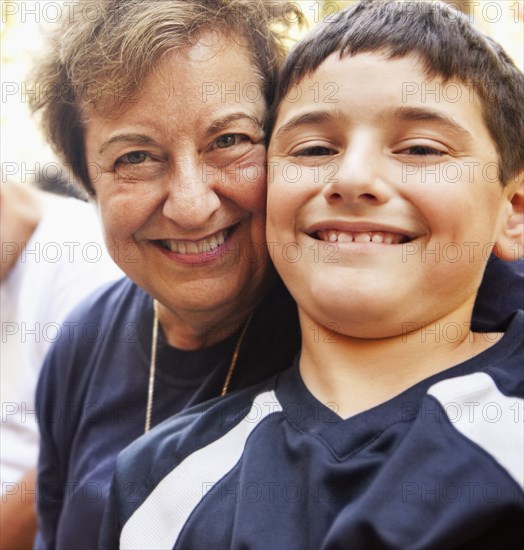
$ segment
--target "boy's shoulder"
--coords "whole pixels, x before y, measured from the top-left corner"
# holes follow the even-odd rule
[[[502,338],[497,344],[467,362],[470,366],[469,372],[450,377],[444,377],[429,387],[426,398],[419,411],[419,422],[427,420],[432,401],[436,401],[442,413],[439,417],[444,418],[452,431],[493,457],[520,485],[524,487],[524,472],[522,468],[522,420],[521,416],[524,404],[524,370],[521,366],[524,362],[524,311],[519,311],[514,316]]]
[[[500,331],[504,329],[509,317],[519,309],[524,309],[524,259],[510,262],[501,260],[492,254],[488,262],[477,296],[472,316],[472,330],[482,332]]]
[[[282,410],[274,391],[279,375],[275,375],[262,383],[194,406],[166,420],[135,441],[119,454],[114,482],[118,487],[121,479],[124,486],[128,480],[134,479],[133,498],[118,502],[123,526],[134,513],[147,513],[147,507],[142,506],[154,491],[154,502],[176,493],[184,496],[184,501],[189,507],[202,498],[205,494],[241,457],[246,442],[251,433],[269,416]],[[202,486],[194,483],[196,477],[207,480]],[[117,492],[123,494],[121,485]],[[133,524],[143,525],[140,521]]]
[[[260,422],[270,414],[282,410],[274,391],[279,374],[275,375],[265,381],[245,389],[195,405],[169,418],[135,441],[120,454],[118,460],[120,468],[133,469],[154,464],[155,478],[161,479],[178,463],[182,462],[186,457],[207,446],[234,430],[250,433]],[[165,472],[159,465],[163,463],[165,457],[169,457]]]
[[[446,370],[442,375],[440,380],[430,387],[428,393],[441,399],[456,400],[467,399],[485,392],[495,392],[503,397],[522,397],[524,393],[524,370],[522,366],[524,359],[524,310],[518,310],[506,322],[506,329],[499,341],[478,355],[466,362],[462,370],[460,366],[449,371],[452,376],[446,376]],[[491,333],[486,333],[481,336],[489,340],[497,336]]]

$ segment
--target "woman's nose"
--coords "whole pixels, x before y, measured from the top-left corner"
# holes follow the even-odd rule
[[[215,189],[214,178],[208,174],[202,164],[192,159],[181,159],[169,179],[167,196],[163,206],[163,214],[178,225],[187,229],[194,229],[204,226],[220,207],[221,201]]]

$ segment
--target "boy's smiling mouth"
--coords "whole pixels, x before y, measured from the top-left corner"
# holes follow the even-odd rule
[[[365,221],[327,220],[311,224],[304,228],[307,235],[313,239],[330,243],[344,244],[349,243],[360,244],[395,245],[404,244],[412,241],[417,238],[421,234],[420,230],[411,230],[396,225],[373,222],[369,220]]]
[[[408,242],[412,239],[406,235],[400,233],[396,233],[381,231],[345,231],[333,229],[321,230],[316,232],[311,235],[315,239],[333,243],[350,243],[354,242],[360,244],[370,243],[383,244],[402,244]]]

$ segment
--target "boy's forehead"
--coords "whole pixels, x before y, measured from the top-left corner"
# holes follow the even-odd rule
[[[476,94],[474,88],[461,80],[454,78],[447,81],[440,75],[430,73],[426,70],[424,60],[415,53],[392,57],[384,50],[361,52],[354,55],[343,55],[338,51],[331,54],[313,71],[305,75],[289,89],[280,107],[292,106],[304,98],[320,104],[333,104],[339,101],[339,92],[345,88],[359,87],[365,89],[382,82],[397,85],[397,94],[391,99],[406,102],[418,96],[410,92],[412,82],[421,82],[420,90],[425,94],[419,98],[425,102],[445,91],[442,101],[454,103],[460,100],[463,92],[456,89],[461,86],[468,88],[467,100],[474,101]],[[356,80],[348,73],[348,68],[353,72],[358,71],[360,79]],[[443,88],[447,86],[454,88],[456,93]],[[435,88],[429,87],[432,81],[436,81]]]
[[[342,57],[338,51],[326,58],[315,71],[305,76],[290,89],[279,105],[275,131],[279,131],[280,126],[289,124],[290,119],[304,116],[308,123],[312,122],[312,113],[317,113],[317,119],[330,117],[336,119],[368,118],[379,117],[386,123],[395,118],[406,120],[423,119],[445,122],[455,122],[456,126],[466,127],[472,132],[480,127],[486,130],[482,114],[482,102],[472,85],[456,80],[445,81],[441,76],[428,74],[421,59],[412,53],[402,57],[389,58],[385,52],[368,52]]]

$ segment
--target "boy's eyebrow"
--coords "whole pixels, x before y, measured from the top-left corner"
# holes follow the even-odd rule
[[[463,126],[453,119],[442,113],[427,108],[413,107],[402,107],[398,108],[393,108],[386,112],[383,119],[389,119],[391,118],[407,122],[411,121],[434,122],[446,126],[455,134],[460,137],[469,141],[473,140],[471,133]]]
[[[427,108],[415,107],[394,107],[383,114],[382,118],[386,121],[389,119],[394,119],[408,122],[412,121],[433,122],[448,127],[458,137],[466,140],[468,143],[473,141],[473,137],[469,131],[456,121],[444,114]],[[333,120],[334,117],[344,117],[343,113],[336,111],[327,111],[319,110],[295,116],[280,127],[275,135],[275,140],[279,140],[288,133],[300,127],[309,124],[319,124]]]
[[[322,123],[333,119],[333,112],[322,110],[317,111],[312,111],[304,114],[300,114],[293,117],[279,128],[275,135],[275,139],[280,139],[287,133],[303,125]]]
[[[395,119],[403,121],[421,121],[434,122],[446,126],[459,137],[467,140],[468,142],[473,140],[471,133],[464,127],[453,119],[442,113],[427,108],[411,107],[397,107],[389,110],[381,117],[385,120],[390,119]],[[280,139],[287,133],[303,125],[322,123],[333,119],[334,116],[343,116],[343,114],[331,111],[319,110],[297,115],[281,126],[275,134],[275,139]]]

